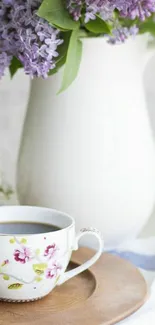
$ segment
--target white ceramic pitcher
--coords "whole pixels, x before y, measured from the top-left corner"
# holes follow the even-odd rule
[[[124,45],[110,46],[102,38],[88,39],[83,39],[83,55],[79,74],[76,80],[68,90],[57,96],[62,77],[62,71],[46,80],[38,79],[32,81],[31,93],[25,122],[19,157],[17,180],[19,199],[22,204],[39,205],[55,208],[73,215],[79,228],[89,225],[99,228],[102,232],[107,246],[112,247],[127,239],[137,236],[149,218],[154,204],[155,194],[155,166],[154,145],[146,105],[143,84],[142,72],[150,54],[145,39],[139,37],[135,40],[128,40]]]

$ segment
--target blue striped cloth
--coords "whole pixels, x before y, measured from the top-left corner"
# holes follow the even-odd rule
[[[123,251],[117,250],[110,250],[109,252],[114,255],[120,256],[120,257],[125,259],[131,262],[137,267],[147,271],[150,271],[155,272],[155,255],[148,255],[140,253],[138,253],[128,250]]]
[[[137,267],[143,270],[150,272],[155,272],[155,237],[149,237],[151,238],[142,239],[138,239],[128,242],[124,243],[115,249],[109,250],[107,251],[113,254],[119,256],[129,261],[135,265]]]

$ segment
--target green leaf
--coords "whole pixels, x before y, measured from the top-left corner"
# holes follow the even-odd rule
[[[117,15],[116,20],[119,19],[120,24],[124,27],[128,27],[129,28],[134,25],[137,25],[139,28],[139,19],[129,20],[131,19],[123,18],[118,16]],[[116,11],[115,14],[116,16]],[[142,24],[144,23],[143,21]]]
[[[64,65],[66,61],[66,57],[62,57],[57,63],[55,68],[49,71],[48,75],[50,76],[58,72],[60,68]]]
[[[20,242],[23,244],[26,244],[27,243],[27,239],[23,238],[22,238]]]
[[[5,280],[9,280],[11,278],[7,275],[3,275],[3,279]]]
[[[23,284],[19,283],[15,283],[10,285],[9,284],[8,289],[15,290],[22,288]]]
[[[58,50],[59,55],[56,60],[56,67],[54,69],[50,70],[49,75],[53,75],[54,74],[64,65],[66,61],[68,48],[71,35],[71,32],[65,32],[67,33],[63,33],[63,38],[64,42],[59,46],[57,52]]]
[[[47,267],[48,266],[47,263],[40,263],[38,264],[33,264],[33,269],[36,270],[36,269],[45,270]]]
[[[35,255],[40,255],[40,249],[36,249],[35,253],[37,254]]]
[[[97,15],[95,20],[90,20],[87,24],[86,22],[85,27],[87,30],[96,34],[109,34],[111,33],[111,29],[109,25],[98,16]]]
[[[11,76],[11,78],[14,76],[18,69],[23,67],[20,61],[15,57],[14,56],[9,67],[10,72]]]
[[[146,22],[141,23],[139,27],[140,34],[147,33],[147,32],[153,34],[151,35],[155,36],[155,22],[153,21],[151,20],[153,19],[149,19],[147,20],[146,21]]]
[[[42,263],[38,264],[33,264],[33,269],[36,274],[40,275],[44,274],[44,270],[47,268],[47,264],[45,263]]]
[[[43,1],[39,9],[37,14],[41,17],[47,20],[50,24],[58,26],[60,28],[67,30],[73,30],[77,28],[77,25],[78,27],[80,23],[73,20],[70,15],[68,11],[65,7],[65,1],[63,0],[43,0]]]
[[[64,72],[62,83],[59,93],[60,93],[65,90],[70,86],[77,76],[80,65],[82,53],[82,42],[78,39],[79,33],[79,29],[75,29],[77,30],[72,31],[71,38],[70,36],[70,41],[67,54],[66,63],[65,67]]]
[[[38,276],[38,277],[35,278],[35,281],[38,282],[42,281],[43,279],[42,278]]]
[[[61,30],[60,31],[65,33],[68,32],[68,29],[65,29],[61,27],[56,25],[57,24],[52,24],[54,28],[55,27],[57,29]]]
[[[89,37],[89,32],[84,29],[80,29],[79,32],[79,38],[84,38]]]
[[[44,274],[44,270],[41,270],[37,269],[36,268],[35,273],[39,275],[43,275]]]
[[[12,244],[16,243],[15,242],[15,239],[13,238],[12,238],[8,241]]]

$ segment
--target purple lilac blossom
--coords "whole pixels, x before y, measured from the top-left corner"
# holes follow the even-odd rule
[[[112,1],[104,0],[67,0],[67,7],[69,11],[69,13],[73,16],[74,20],[79,20],[80,16],[81,18],[82,10],[84,10],[85,14],[85,22],[86,24],[89,20],[93,20],[96,18],[96,14],[99,13],[104,20],[106,20],[110,18],[114,10],[114,7]]]
[[[99,14],[104,21],[109,20],[113,15],[114,10],[116,9],[120,12],[120,16],[126,17],[132,20],[136,18],[136,17],[143,21],[144,20],[148,17],[154,12],[155,12],[155,0],[66,0],[67,2],[67,7],[74,20],[79,20],[82,14],[82,12],[84,12],[85,22],[86,24],[89,20],[93,20],[96,18],[96,14]]]
[[[143,21],[147,18],[150,17],[153,12],[155,12],[155,0],[132,0],[131,4],[127,9],[126,11],[122,10],[122,13],[121,11],[122,16],[126,17],[132,20],[138,18],[142,21]]]
[[[133,37],[137,35],[139,30],[137,26],[135,25],[133,25],[133,26],[129,28],[120,26],[114,29],[112,32],[113,35],[111,36],[108,35],[108,43],[116,45],[114,44],[120,44],[124,43],[131,35]]]
[[[55,67],[55,59],[58,55],[57,48],[63,41],[59,39],[59,31],[48,24],[44,19],[40,18],[35,14],[40,5],[41,0],[1,0],[0,3],[0,78],[4,73],[5,68],[9,66],[12,56],[16,56],[24,66],[25,73],[32,77],[36,76],[46,78],[48,75],[49,70]]]

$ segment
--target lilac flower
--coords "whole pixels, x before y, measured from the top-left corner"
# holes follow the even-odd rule
[[[155,0],[67,0],[67,7],[70,13],[76,21],[80,19],[82,11],[86,12],[85,13],[85,22],[86,24],[89,20],[93,20],[96,18],[96,14],[99,14],[103,20],[107,20],[111,18],[115,9],[119,11],[121,16],[126,17],[130,19],[135,19],[137,16],[140,20],[144,20],[152,14],[152,12],[155,12]]]
[[[76,21],[79,20],[80,16],[81,18],[81,13],[83,5],[83,0],[66,0],[67,6],[68,9],[70,14],[72,15],[74,20]]]
[[[132,20],[133,20],[137,17],[142,21],[143,21],[147,18],[150,17],[153,12],[155,12],[155,0],[132,0],[131,4],[127,9],[126,11],[122,10],[121,15],[122,13],[122,16],[126,17]]]
[[[92,9],[91,11],[91,8],[88,8],[85,14],[85,23],[88,23],[90,19],[91,20],[95,20],[96,18],[95,13]]]
[[[5,68],[9,66],[12,56],[16,56],[20,60],[24,67],[25,72],[32,77],[36,76],[46,78],[48,75],[49,70],[55,67],[55,59],[58,55],[57,48],[63,41],[59,39],[59,31],[51,26],[44,19],[40,18],[35,14],[40,5],[41,0],[1,0],[0,5],[0,78],[4,73]]]
[[[135,25],[131,26],[129,30],[130,36],[131,36],[135,37],[138,33],[139,32],[139,28]]]
[[[96,14],[99,14],[101,18],[105,21],[111,19],[112,16],[115,9],[116,9],[122,12],[122,13],[127,12],[127,10],[131,4],[133,0],[67,0],[67,7],[70,13],[76,21],[80,19],[82,10],[84,10],[85,14],[85,22],[86,24],[89,20],[93,20],[96,18]]]
[[[115,7],[114,6],[112,1],[104,0],[67,0],[67,7],[69,11],[69,13],[73,16],[74,20],[79,20],[80,16],[81,18],[82,8],[85,12],[85,22],[86,24],[89,20],[93,20],[96,18],[96,14],[99,13],[101,17],[105,20],[109,19],[111,17]]]
[[[108,36],[108,43],[113,44],[121,44],[125,42],[130,36],[136,36],[139,30],[137,26],[135,25],[129,28],[125,27],[122,27],[120,26],[113,30],[112,33],[113,35],[112,36]]]
[[[10,64],[13,57],[15,56],[22,64],[26,73],[32,77],[41,77],[46,78],[51,69],[55,68],[55,64],[58,53],[58,46],[64,41],[60,39],[60,34],[59,30],[51,25],[43,19],[37,16],[37,11],[42,1],[43,0],[0,0],[0,79],[4,74],[6,69]],[[124,42],[129,36],[137,34],[138,28],[134,26],[130,28],[118,26],[115,25],[115,10],[118,16],[133,20],[137,18],[143,21],[155,11],[155,0],[64,0],[64,3],[73,19],[77,21],[82,17],[87,24],[90,20],[95,20],[98,14],[104,21],[109,21],[114,25],[113,30],[113,36],[109,37],[108,42],[114,44]]]

